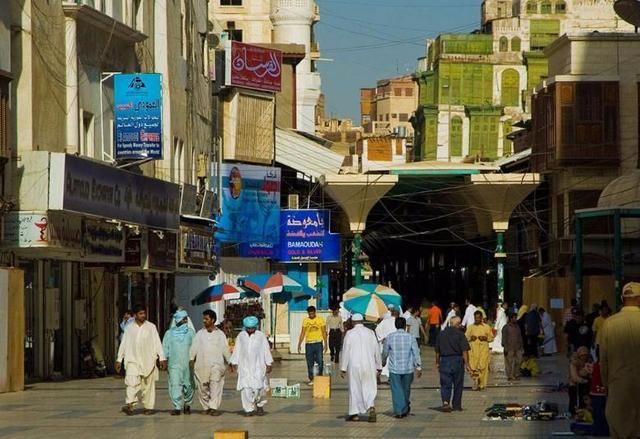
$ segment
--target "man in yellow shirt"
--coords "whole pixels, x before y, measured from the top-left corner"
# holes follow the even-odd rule
[[[474,314],[474,323],[468,326],[466,330],[466,337],[469,342],[471,349],[469,355],[469,361],[472,372],[473,384],[473,390],[482,390],[486,387],[488,380],[490,356],[489,344],[493,339],[492,327],[483,322],[483,312],[478,310]]]
[[[305,355],[308,369],[309,385],[313,385],[313,380],[314,376],[313,372],[314,364],[317,363],[319,368],[319,375],[323,375],[323,353],[327,351],[327,341],[326,324],[323,318],[316,315],[316,308],[312,306],[307,307],[308,317],[303,320],[303,322],[298,344],[298,351],[300,354],[303,341],[305,341]]]
[[[606,320],[610,315],[611,311],[609,307],[605,303],[600,309],[600,314],[594,321],[592,328],[593,333],[594,337],[594,343],[596,347],[599,346],[599,335]]]

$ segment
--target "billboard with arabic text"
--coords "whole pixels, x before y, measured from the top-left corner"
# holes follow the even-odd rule
[[[225,84],[229,86],[246,88],[269,92],[277,92],[281,91],[282,66],[282,52],[278,50],[266,48],[234,41],[230,41],[226,49],[226,79]]]
[[[299,263],[306,262],[341,262],[341,239],[339,234],[330,233],[330,211],[315,209],[301,209],[299,210],[281,210],[280,242],[278,254],[280,262],[295,262]]]

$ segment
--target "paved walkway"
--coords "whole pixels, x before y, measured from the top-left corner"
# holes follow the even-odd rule
[[[241,409],[239,396],[235,389],[235,375],[228,378],[225,388],[222,416],[214,418],[201,415],[199,406],[194,403],[195,413],[190,416],[173,417],[169,415],[166,374],[162,374],[157,394],[158,413],[153,416],[127,417],[118,411],[123,404],[124,390],[122,378],[113,378],[37,384],[22,393],[0,395],[0,438],[110,438],[212,438],[214,431],[221,429],[249,430],[249,438],[331,438],[410,438],[427,437],[458,438],[465,437],[546,438],[557,432],[568,432],[568,421],[562,420],[548,422],[504,421],[483,421],[484,409],[494,403],[517,402],[523,404],[546,400],[566,406],[567,394],[550,391],[565,377],[566,361],[562,356],[540,359],[540,366],[544,373],[536,379],[523,380],[516,385],[508,385],[503,377],[501,356],[494,356],[492,377],[489,388],[484,392],[465,391],[463,399],[464,411],[459,413],[441,413],[430,409],[440,404],[432,349],[422,350],[427,373],[414,383],[412,408],[414,413],[406,419],[396,420],[390,416],[391,398],[388,386],[384,385],[379,390],[377,403],[378,423],[345,423],[344,418],[347,408],[347,383],[338,376],[334,381],[331,400],[313,400],[310,389],[303,384],[301,399],[270,399],[265,417],[243,418],[238,413]],[[306,383],[306,367],[299,357],[287,357],[275,366],[272,377],[288,377],[290,383]]]

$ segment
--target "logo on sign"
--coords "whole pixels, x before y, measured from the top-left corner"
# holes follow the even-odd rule
[[[129,84],[128,88],[133,88],[137,90],[141,89],[142,88],[146,88],[146,86],[145,84],[139,76],[135,76]]]

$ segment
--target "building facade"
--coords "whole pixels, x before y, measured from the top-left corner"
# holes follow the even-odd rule
[[[410,121],[418,102],[418,88],[411,75],[378,80],[376,88],[361,88],[361,122],[366,134],[380,136],[396,134],[404,138],[413,138],[413,127]]]
[[[509,136],[515,123],[528,119],[531,109],[530,96],[533,89],[547,74],[547,59],[543,50],[559,36],[585,30],[612,31],[630,30],[630,25],[617,18],[613,10],[613,0],[586,1],[582,0],[532,0],[528,1],[506,0],[486,0],[482,5],[482,32],[469,34],[444,34],[428,43],[427,55],[421,64],[424,69],[415,74],[420,88],[418,109],[413,122],[416,130],[416,155],[417,159],[460,161],[490,161],[513,153],[513,146]]]

